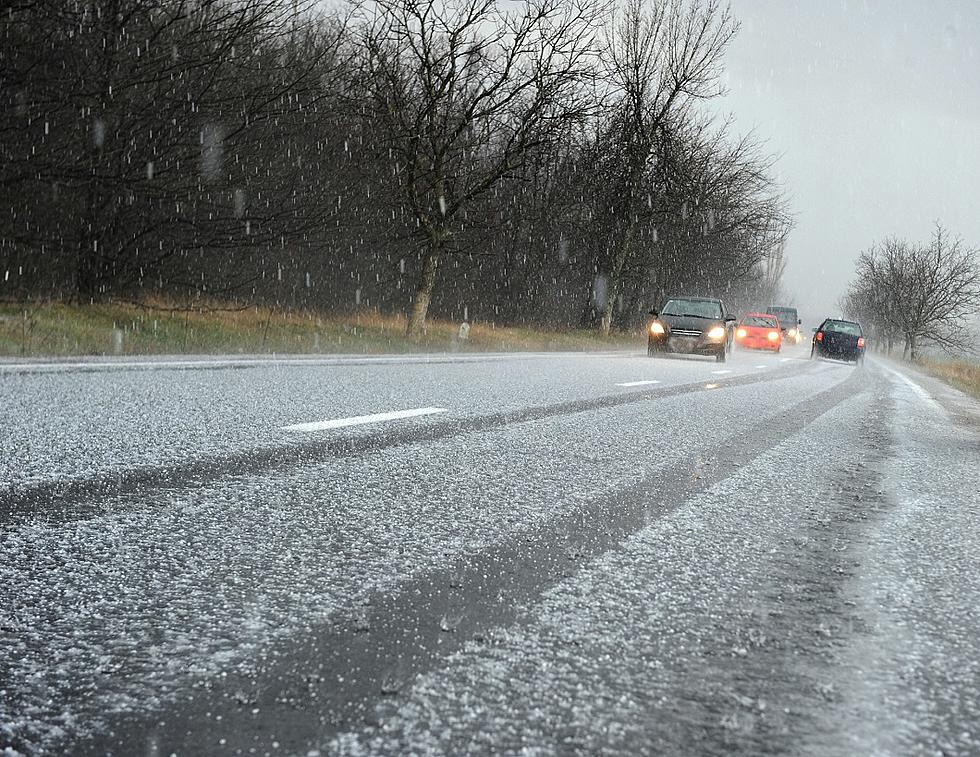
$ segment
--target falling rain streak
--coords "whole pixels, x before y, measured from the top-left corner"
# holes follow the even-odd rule
[[[237,14],[179,13],[182,4],[165,0],[156,13],[62,15],[53,4],[31,3],[10,10],[3,54],[22,75],[0,115],[5,136],[3,176],[20,178],[0,183],[5,213],[0,220],[0,266],[9,271],[0,296],[163,298],[180,302],[203,295],[341,313],[363,305],[408,316],[417,331],[430,315],[453,319],[465,309],[475,321],[634,328],[668,290],[716,291],[731,301],[766,299],[777,283],[767,273],[790,227],[789,214],[768,170],[771,160],[727,125],[706,122],[701,102],[715,96],[735,20],[716,6],[685,0],[710,34],[673,26],[661,43],[675,51],[672,57],[629,45],[629,29],[613,24],[603,3],[549,4],[543,14],[509,15],[504,4],[448,5],[445,13],[423,13],[424,27],[393,11],[381,25],[356,17],[343,26],[335,12],[306,2],[245,2]],[[429,89],[424,74],[438,55],[451,62],[443,88]],[[588,104],[580,83],[598,75],[610,88],[603,102]],[[626,75],[636,65],[650,72],[646,88],[636,89]],[[415,128],[430,112],[441,114],[422,141]],[[523,95],[538,80],[550,82],[534,99]],[[387,49],[397,54],[371,59],[370,49]],[[62,69],[63,59],[87,63]],[[347,53],[365,56],[347,66]],[[657,103],[674,103],[668,114]]]

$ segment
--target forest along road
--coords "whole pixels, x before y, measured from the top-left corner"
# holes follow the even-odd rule
[[[980,753],[980,570],[980,406],[928,379],[871,360],[862,368],[807,360],[803,350],[776,355],[736,353],[726,365],[695,358],[649,359],[640,354],[451,356],[380,359],[141,361],[0,365],[0,754],[417,754],[772,753]]]

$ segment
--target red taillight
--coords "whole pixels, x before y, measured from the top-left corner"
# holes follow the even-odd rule
[[[859,337],[857,343],[858,348],[864,348],[865,344],[865,340],[863,337]]]
[[[823,337],[823,333],[819,331],[816,334],[816,341],[821,342],[822,342]]]

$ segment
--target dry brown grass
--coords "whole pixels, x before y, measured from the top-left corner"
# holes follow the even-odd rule
[[[430,351],[499,351],[641,349],[642,337],[620,334],[604,340],[592,331],[564,331],[519,327],[503,327],[481,322],[472,323],[467,341],[458,340],[458,322],[431,321],[422,337],[411,341],[406,338],[407,319],[403,316],[382,314],[375,310],[362,310],[346,315],[326,315],[309,310],[285,310],[263,307],[241,307],[219,302],[194,302],[191,306],[153,298],[139,303],[119,301],[80,306],[56,302],[0,304],[0,356],[63,356],[115,354],[372,353]]]
[[[920,358],[916,363],[918,367],[927,373],[951,385],[980,399],[980,363],[959,359],[952,359]]]

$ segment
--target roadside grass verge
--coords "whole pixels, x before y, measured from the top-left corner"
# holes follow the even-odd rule
[[[0,303],[0,357],[53,357],[99,355],[209,354],[315,354],[352,353],[361,354],[460,351],[587,351],[642,348],[642,339],[636,334],[617,334],[604,339],[593,331],[501,326],[479,322],[471,323],[467,340],[459,340],[459,323],[431,320],[424,334],[417,340],[406,339],[406,317],[381,313],[365,309],[348,315],[327,315],[307,310],[284,310],[266,307],[240,307],[226,303],[213,302],[188,305],[160,300],[147,300],[141,303],[111,302],[76,306],[60,302]]]
[[[925,372],[979,399],[980,399],[980,363],[959,359],[951,359],[921,358],[916,361],[916,366]]]

